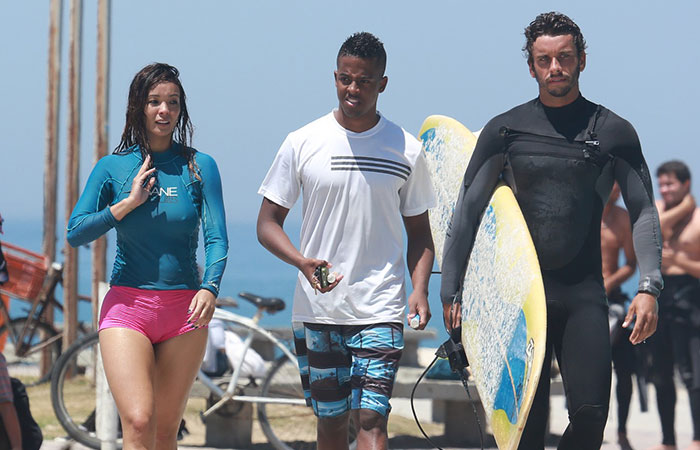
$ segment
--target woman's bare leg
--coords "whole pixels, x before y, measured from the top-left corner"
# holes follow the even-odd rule
[[[121,418],[123,438],[123,446],[124,450],[141,449],[153,449],[155,442],[155,399],[153,382],[155,370],[155,357],[153,347],[149,339],[142,334],[134,330],[126,328],[110,328],[100,331],[99,338],[102,358],[107,379]]]
[[[206,345],[208,329],[199,329],[178,336],[157,344],[155,348],[155,357],[156,363],[155,376],[156,430],[156,450],[173,450],[177,448],[177,432],[187,401],[190,390],[202,361]]]

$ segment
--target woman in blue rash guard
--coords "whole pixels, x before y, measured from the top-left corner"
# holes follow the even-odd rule
[[[109,289],[100,312],[99,335],[105,371],[121,417],[124,448],[175,449],[178,428],[190,389],[205,351],[208,324],[211,319],[227,257],[228,246],[220,176],[215,162],[211,157],[190,147],[192,131],[178,70],[166,64],[157,63],[144,67],[134,78],[130,87],[125,127],[120,143],[112,154],[103,158],[97,163],[71,216],[67,231],[68,242],[74,247],[92,241],[114,227],[117,232],[117,250]],[[200,225],[204,233],[205,267],[201,278],[195,259]]]

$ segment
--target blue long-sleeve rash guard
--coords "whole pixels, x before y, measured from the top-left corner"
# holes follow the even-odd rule
[[[133,180],[144,161],[137,146],[122,154],[113,154],[100,159],[91,173],[84,190],[71,215],[67,229],[67,241],[74,247],[90,242],[114,227],[117,232],[117,250],[110,284],[115,285],[157,290],[192,289],[206,289],[217,295],[227,259],[228,245],[220,175],[215,161],[208,155],[195,151],[196,170],[202,181],[191,175],[179,143],[164,152],[154,152],[152,158],[157,180],[148,200],[126,215],[121,221],[116,221],[109,208],[129,196]],[[196,261],[200,219],[203,229],[205,256],[205,268],[201,283]]]

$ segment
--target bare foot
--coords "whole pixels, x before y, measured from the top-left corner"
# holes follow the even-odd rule
[[[677,446],[665,445],[662,444],[660,445],[648,448],[647,450],[677,450]]]
[[[621,450],[633,450],[633,448],[630,443],[627,437],[626,433],[618,432],[618,443],[620,447]]]
[[[700,450],[700,441],[696,440],[693,440],[686,448],[686,450]]]

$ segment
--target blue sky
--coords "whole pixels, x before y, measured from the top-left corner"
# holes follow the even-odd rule
[[[403,1],[186,1],[114,0],[111,18],[109,145],[114,148],[122,131],[128,84],[139,68],[153,61],[169,62],[180,69],[195,127],[194,146],[216,157],[222,173],[228,221],[241,223],[254,222],[260,202],[256,190],[286,133],[329,111],[337,104],[332,76],[337,49],[347,35],[360,30],[372,31],[384,41],[388,54],[388,88],[379,98],[379,110],[415,135],[425,117],[435,113],[453,116],[472,129],[480,129],[489,118],[536,95],[536,84],[529,76],[522,52],[522,30],[537,13],[557,9],[570,15],[581,27],[588,42],[588,65],[581,77],[581,90],[587,98],[604,104],[632,122],[639,134],[651,170],[668,158],[684,158],[697,173],[700,167],[693,135],[698,126],[700,55],[695,34],[700,13],[697,2],[578,1],[482,2],[450,1],[423,2]],[[45,135],[49,1],[2,1],[0,35],[3,73],[0,85],[2,153],[0,169],[0,208],[9,230],[13,221],[42,218],[42,182]],[[81,185],[93,165],[96,1],[88,1],[84,4],[82,82]],[[66,148],[68,0],[64,0],[60,144],[62,159]],[[66,172],[61,158],[60,179]]]

